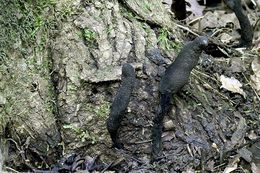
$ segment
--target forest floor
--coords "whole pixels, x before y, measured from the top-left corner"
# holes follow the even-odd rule
[[[140,2],[136,0],[113,2],[97,1],[81,1],[72,8],[66,7],[54,12],[48,18],[35,9],[34,13],[39,14],[36,20],[29,11],[30,7],[21,5],[22,13],[35,22],[32,26],[28,26],[24,17],[16,13],[17,23],[23,21],[23,32],[19,33],[19,28],[14,28],[13,32],[5,35],[1,35],[2,39],[0,43],[9,47],[17,47],[25,60],[26,67],[20,57],[17,63],[20,68],[38,68],[35,73],[43,74],[48,76],[46,80],[52,85],[52,94],[46,96],[43,87],[44,80],[34,84],[39,87],[29,88],[30,92],[34,90],[38,92],[42,100],[49,99],[56,104],[51,110],[47,110],[42,117],[37,117],[41,106],[46,103],[36,101],[36,119],[28,117],[21,120],[21,125],[19,118],[10,118],[10,122],[1,120],[2,127],[1,132],[1,141],[8,141],[8,148],[4,155],[6,165],[2,168],[8,172],[26,171],[31,172],[120,172],[181,172],[185,173],[200,172],[248,172],[259,173],[260,165],[260,53],[259,6],[251,4],[245,8],[251,22],[254,26],[254,35],[252,48],[232,48],[233,44],[238,41],[240,36],[237,31],[239,24],[234,14],[228,10],[220,3],[207,7],[190,0],[189,16],[183,23],[174,19],[174,15],[169,11],[170,5],[166,0],[159,5],[155,0]],[[173,95],[171,112],[164,119],[163,136],[163,154],[159,160],[151,163],[151,131],[153,123],[153,118],[157,111],[159,103],[158,94],[158,87],[160,79],[166,68],[173,62],[181,48],[187,42],[193,39],[198,35],[207,35],[211,39],[208,47],[202,54],[198,64],[191,74],[189,82],[178,94]],[[119,130],[119,137],[125,148],[121,149],[111,148],[112,142],[106,129],[105,122],[109,114],[109,109],[120,83],[121,65],[126,62],[132,64],[135,68],[137,78],[127,111]],[[12,81],[12,87],[6,89],[8,85],[0,84],[0,113],[6,116],[24,114],[20,107],[28,105],[24,100],[33,98],[19,99],[19,104],[14,101],[16,111],[12,109],[8,112],[7,106],[9,90],[16,90],[17,82],[12,77],[8,78],[3,74],[14,73],[16,66],[10,67],[12,60],[8,60],[5,51],[0,50],[0,81]],[[50,148],[40,145],[37,137],[50,143],[48,128],[55,135],[57,130],[61,136],[57,138],[57,147]],[[24,75],[31,85],[35,78],[33,73]],[[24,97],[23,88],[19,84],[19,88],[12,97],[18,96],[20,91]],[[50,2],[46,0],[46,4],[36,4],[47,11],[51,9],[46,7]],[[49,58],[47,65],[38,62],[45,56]],[[40,132],[41,126],[41,121],[46,121],[46,129]],[[41,148],[52,151],[50,155],[42,153]],[[49,114],[55,117],[55,125],[51,118],[43,118]],[[32,36],[37,39],[28,41],[26,33]],[[31,50],[30,45],[37,44],[36,49]],[[105,18],[102,22],[98,19],[101,15]],[[35,52],[37,59],[30,59]],[[23,125],[28,126],[25,130],[21,130]],[[110,24],[117,27],[106,27]],[[42,69],[51,68],[47,72]],[[35,138],[27,138],[32,134]],[[28,89],[27,84],[23,85]],[[24,116],[29,116],[27,112]],[[18,36],[21,40],[17,41]]]

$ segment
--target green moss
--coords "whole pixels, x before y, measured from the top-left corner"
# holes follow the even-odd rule
[[[97,136],[96,136],[87,130],[84,130],[75,126],[71,124],[66,124],[68,125],[63,125],[64,130],[65,129],[68,129],[75,133],[77,137],[78,138],[82,141],[80,142],[91,141],[92,144],[95,144],[97,141]]]
[[[151,28],[149,27],[150,26],[145,23],[141,23],[141,25],[144,30],[147,34],[148,36],[151,32]]]
[[[12,1],[2,1],[0,4],[1,13],[0,18],[0,46],[1,44],[0,53],[0,73],[4,76],[3,80],[1,79],[0,85],[4,85],[0,91],[6,94],[7,102],[3,107],[1,111],[0,123],[4,126],[5,122],[11,119],[19,118],[13,115],[25,116],[29,110],[25,110],[24,101],[28,100],[26,90],[35,79],[39,79],[43,83],[44,87],[50,87],[46,89],[41,88],[44,104],[43,106],[46,113],[53,113],[54,105],[53,105],[55,94],[53,86],[46,83],[46,81],[50,81],[51,60],[47,54],[47,44],[52,35],[52,31],[57,30],[58,26],[61,21],[65,20],[68,15],[72,15],[76,13],[76,10],[69,6],[64,5],[60,11],[54,11],[57,0],[37,0],[35,1],[16,0]],[[20,52],[16,50],[14,56],[10,50],[14,48],[19,48]]]
[[[116,30],[115,29],[114,26],[109,25],[106,30],[107,35],[110,35],[112,31]]]
[[[133,11],[128,11],[127,8],[120,8],[120,11],[122,15],[123,16],[129,20],[135,20],[133,19],[139,20],[137,19],[142,20],[142,18],[141,18],[137,15],[132,12]]]
[[[8,48],[13,46],[13,43],[21,40],[23,44],[31,45],[35,42],[36,36],[39,31],[49,27],[51,22],[53,21],[52,15],[51,15],[55,5],[57,1],[51,0],[38,0],[34,1],[30,0],[29,1],[21,0],[15,0],[11,1],[2,1],[0,4],[1,13],[0,24],[1,25],[0,30],[1,37],[0,44],[1,45]]]
[[[109,113],[110,109],[110,103],[106,101],[104,101],[99,105],[95,105],[95,106],[91,104],[87,104],[86,106],[87,110],[88,111],[92,113],[99,119],[105,120],[107,117]]]
[[[160,30],[159,28],[158,43],[159,45],[162,49],[167,50],[180,50],[181,46],[180,44],[173,41],[169,39],[171,34],[170,31],[169,32],[167,28],[161,28]]]
[[[66,2],[62,3],[62,7],[61,10],[57,11],[56,14],[56,21],[59,21],[57,22],[65,20],[72,16],[76,15],[82,12],[80,9],[75,6],[73,6],[73,1],[75,0],[67,0]]]
[[[147,12],[151,11],[152,9],[152,4],[148,2],[143,2],[143,9]]]
[[[61,22],[67,19],[71,16],[79,13],[78,9],[71,5],[67,5],[64,3],[61,9],[56,9],[57,0],[13,0],[11,1],[1,1],[0,6],[1,11],[0,20],[0,41],[1,49],[5,48],[7,49],[14,48],[16,43],[22,43],[23,47],[29,46],[31,48],[37,48],[41,50],[45,48],[49,37],[51,36],[51,31],[57,30]],[[28,50],[24,49],[25,53]]]
[[[92,29],[85,28],[83,31],[83,36],[86,41],[92,44],[94,44],[96,42],[97,38],[97,33],[91,30]]]
[[[110,103],[109,102],[105,102],[100,105],[95,107],[94,111],[98,117],[103,118],[101,119],[106,119],[109,113],[110,109],[109,110],[110,106]]]

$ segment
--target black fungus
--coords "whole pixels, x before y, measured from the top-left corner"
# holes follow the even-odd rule
[[[154,160],[161,155],[162,145],[161,137],[162,133],[162,128],[163,124],[162,123],[164,116],[168,113],[170,106],[170,102],[172,94],[174,94],[181,90],[182,87],[187,83],[189,79],[190,73],[197,64],[202,51],[208,44],[208,37],[200,36],[195,39],[184,46],[173,63],[167,68],[161,80],[159,89],[160,93],[160,103],[159,108],[155,117],[153,121],[152,136],[152,159]]]
[[[252,45],[253,33],[253,27],[252,27],[248,18],[243,9],[241,4],[241,0],[224,0],[225,4],[233,11],[238,19],[240,26],[241,29],[240,34],[241,36],[239,44],[234,46],[235,47],[249,47]]]
[[[113,147],[119,148],[123,148],[123,143],[119,142],[118,133],[118,129],[123,118],[129,102],[130,101],[130,97],[134,87],[135,83],[135,71],[133,67],[129,64],[124,64],[122,68],[122,79],[121,86],[117,92],[112,104],[109,117],[107,120],[107,128],[110,134],[113,143]]]
[[[186,8],[186,4],[185,0],[173,0],[171,6],[171,11],[174,12],[175,15],[178,20],[184,20],[186,17],[186,12],[187,14]]]

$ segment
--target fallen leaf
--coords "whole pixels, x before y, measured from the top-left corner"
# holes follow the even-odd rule
[[[230,165],[227,167],[225,169],[223,173],[229,173],[237,169],[237,164],[233,164],[235,165]]]
[[[163,126],[164,126],[165,131],[172,130],[173,130],[174,126],[174,124],[172,120],[171,120],[164,122]]]
[[[239,28],[240,26],[234,13],[230,13],[226,14],[226,11],[222,10],[217,10],[213,12],[209,11],[205,13],[203,19],[201,19],[200,24],[202,26],[200,26],[202,30],[206,28],[223,28],[227,26],[227,24],[232,23],[234,24],[234,29]]]
[[[186,0],[187,4],[188,3],[190,4],[186,7],[187,11],[191,11],[195,16],[196,17],[204,16],[203,15],[203,11],[205,8],[205,7],[198,4],[197,0]]]
[[[236,58],[232,58],[231,61],[231,66],[230,68],[232,72],[244,72],[246,70],[245,65],[242,59],[243,58],[234,57]]]
[[[250,76],[252,85],[255,90],[256,90],[257,94],[260,94],[260,57],[256,58],[252,61],[251,67],[254,73],[254,74]]]
[[[222,33],[220,36],[220,40],[224,43],[230,43],[232,39],[232,36],[231,35],[226,33]]]
[[[170,141],[174,138],[175,138],[174,132],[170,131],[166,132],[165,131],[162,135],[163,141]]]
[[[258,137],[254,130],[250,130],[249,135],[248,133],[248,138],[252,140],[254,140],[258,138]]]
[[[238,163],[240,162],[240,158],[237,154],[235,157],[229,160],[229,164],[228,165],[225,169],[223,173],[229,173],[237,169]]]
[[[224,76],[225,75],[221,75],[220,77],[220,80],[222,84],[223,85],[219,88],[224,88],[234,93],[238,93],[244,96],[245,99],[246,96],[245,92],[241,89],[242,85],[238,80],[233,77],[229,78]]]
[[[252,173],[259,173],[260,171],[260,164],[258,164],[252,163],[251,166]]]
[[[184,171],[181,173],[195,173],[195,170],[193,168],[189,167]]]
[[[253,144],[248,149],[251,153],[252,151],[252,163],[255,163],[259,170],[260,166],[259,168],[260,164],[260,141],[257,142]]]
[[[260,7],[260,0],[255,0],[255,2],[258,7],[259,9]]]
[[[236,146],[240,146],[243,141],[244,137],[245,137],[247,128],[246,119],[238,112],[234,112],[234,116],[238,118],[239,118],[239,122],[236,124],[236,128],[237,127],[235,131],[232,135],[231,140],[227,142],[226,146],[227,150],[231,150],[232,149]]]
[[[248,162],[251,162],[252,160],[252,152],[245,148],[245,147],[240,149],[236,152],[242,157],[242,158]]]

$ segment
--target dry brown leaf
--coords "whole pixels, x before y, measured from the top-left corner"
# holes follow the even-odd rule
[[[233,23],[235,27],[235,28],[239,28],[239,24],[237,19],[234,13],[230,13],[226,14],[226,11],[218,10],[217,10],[213,12],[209,11],[206,13],[205,14],[203,18],[200,23],[201,25],[201,29],[210,28],[220,28],[227,27],[225,26],[229,23]]]
[[[220,80],[222,84],[220,88],[224,88],[234,93],[238,93],[244,96],[244,98],[246,97],[246,93],[241,89],[242,85],[238,80],[233,77],[229,78],[224,76],[225,75],[221,75],[220,78]]]
[[[170,141],[174,138],[175,138],[174,132],[170,131],[166,132],[163,132],[162,137],[164,142],[165,141]]]
[[[241,59],[243,58],[235,57],[231,59],[231,65],[230,70],[233,72],[244,72],[246,69],[244,61]]]

